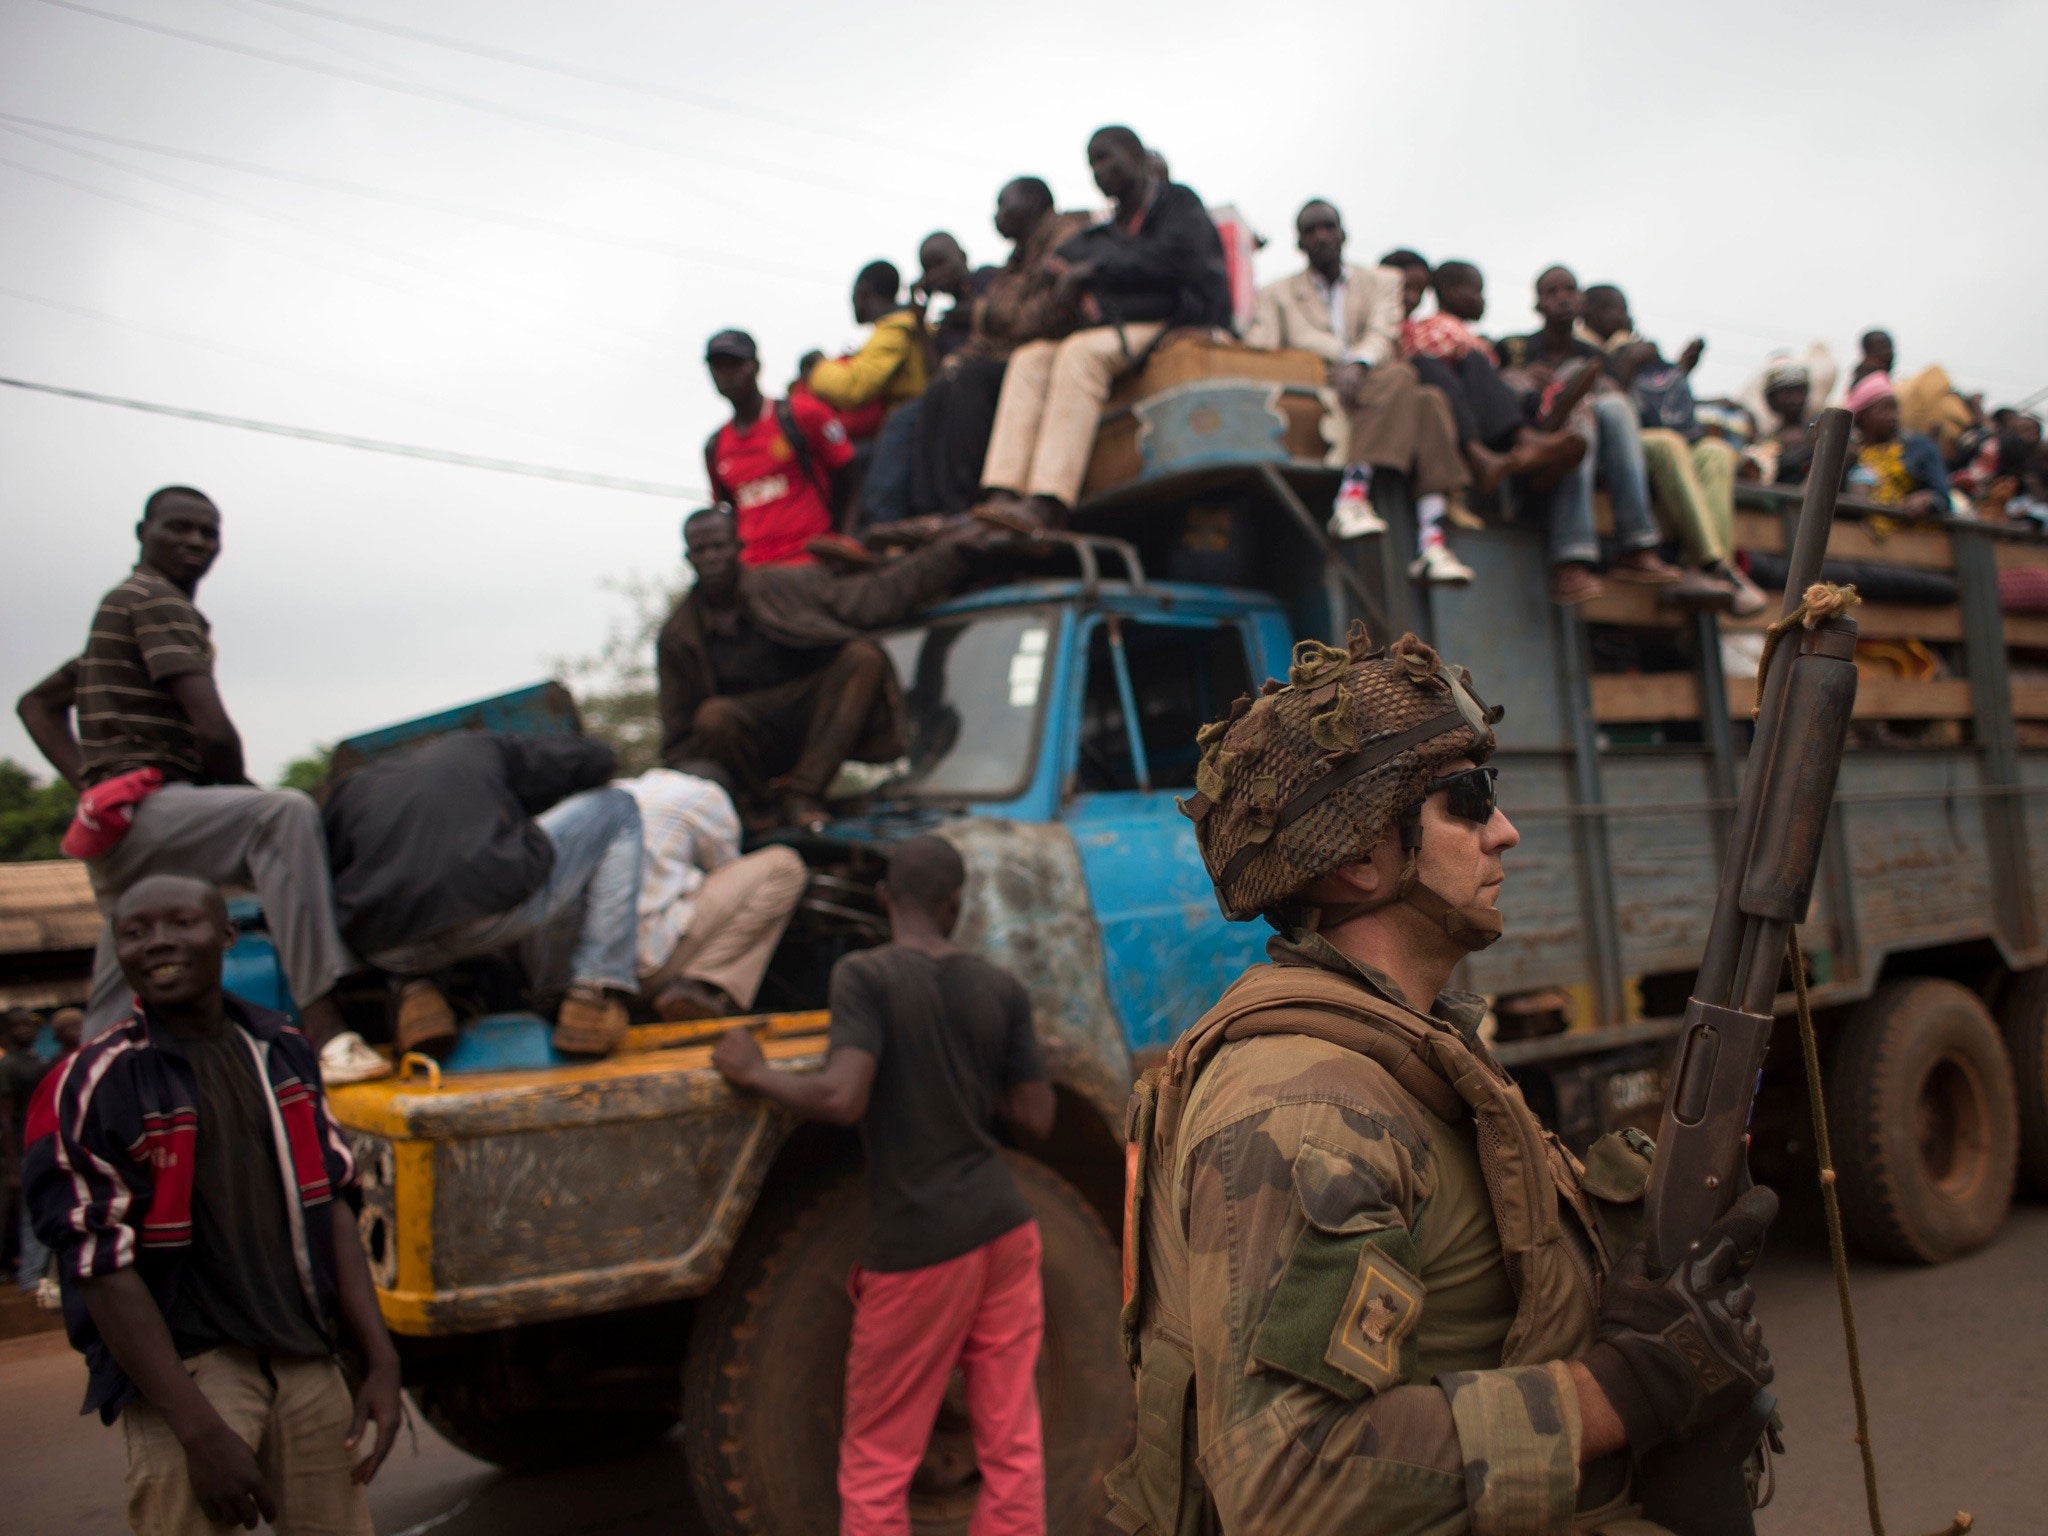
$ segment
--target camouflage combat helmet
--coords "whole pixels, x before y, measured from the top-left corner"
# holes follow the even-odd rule
[[[1477,700],[1468,671],[1446,665],[1432,648],[1410,633],[1382,650],[1371,650],[1363,626],[1354,622],[1345,648],[1305,639],[1295,649],[1287,684],[1269,680],[1258,698],[1240,697],[1224,719],[1204,726],[1196,738],[1203,749],[1194,795],[1177,804],[1195,822],[1199,847],[1226,919],[1240,921],[1281,908],[1327,871],[1367,857],[1401,814],[1419,803],[1443,764],[1462,757],[1481,762],[1494,750],[1493,724],[1503,712]]]

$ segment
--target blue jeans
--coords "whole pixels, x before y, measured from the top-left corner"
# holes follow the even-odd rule
[[[862,521],[865,527],[901,521],[911,515],[912,476],[918,423],[922,410],[922,397],[903,403],[888,418],[875,439],[873,454],[861,491]]]
[[[17,1274],[17,1283],[22,1290],[33,1292],[49,1267],[50,1254],[35,1233],[23,1193],[19,1219],[19,1252]]]
[[[511,911],[478,919],[426,940],[401,945],[368,957],[377,967],[401,976],[425,975],[467,958],[505,948],[573,924],[575,933],[566,980],[574,984],[600,985],[630,994],[637,992],[636,939],[642,836],[638,804],[627,790],[609,786],[568,797],[535,819],[554,847],[554,862],[544,885]],[[554,978],[532,977],[537,987]]]
[[[1598,562],[1599,548],[1593,517],[1595,479],[1608,487],[1618,544],[1624,552],[1653,548],[1661,541],[1651,513],[1650,490],[1635,406],[1628,398],[1613,394],[1594,397],[1590,422],[1579,427],[1589,447],[1579,465],[1551,491],[1548,512],[1548,558],[1551,565]]]

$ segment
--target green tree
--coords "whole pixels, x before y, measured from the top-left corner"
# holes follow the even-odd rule
[[[60,841],[74,814],[77,794],[62,778],[45,782],[11,759],[0,758],[0,861],[7,862],[61,858]]]
[[[323,786],[330,772],[333,749],[327,746],[316,746],[310,753],[287,764],[280,775],[277,787],[302,790],[308,793],[315,793]]]
[[[686,581],[665,581],[643,576],[608,583],[606,588],[624,600],[625,612],[617,617],[597,654],[559,661],[556,669],[577,698],[586,732],[614,746],[620,775],[634,775],[659,763],[660,736],[654,660],[655,641],[662,624],[687,587]]]

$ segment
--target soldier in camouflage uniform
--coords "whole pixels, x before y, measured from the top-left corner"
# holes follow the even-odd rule
[[[1133,1094],[1124,1337],[1138,1375],[1139,1446],[1111,1478],[1112,1518],[1126,1532],[1378,1536],[1469,1531],[1494,1536],[1653,1532],[1632,1499],[1634,1458],[1746,1403],[1771,1373],[1744,1280],[1776,1202],[1753,1190],[1670,1278],[1648,1276],[1634,1230],[1652,1148],[1638,1132],[1603,1138],[1583,1165],[1540,1125],[1477,1035],[1481,1000],[1442,989],[1458,959],[1498,937],[1501,858],[1519,839],[1493,802],[1492,722],[1469,680],[1412,636],[1374,653],[1356,628],[1347,649],[1303,642],[1289,677],[1203,731],[1198,793],[1185,803],[1228,918],[1267,917],[1280,936]]]

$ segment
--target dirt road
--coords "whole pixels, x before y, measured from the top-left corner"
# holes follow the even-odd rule
[[[2048,1435],[2048,1206],[2020,1207],[2000,1240],[1984,1253],[1937,1271],[1860,1267],[1853,1272],[1890,1530],[1909,1534],[1939,1529],[1956,1508],[1969,1508],[1983,1533],[2018,1533],[2042,1528],[2042,1447]],[[593,1471],[529,1478],[506,1476],[461,1454],[421,1426],[416,1450],[403,1439],[372,1492],[377,1529],[389,1536],[687,1536],[695,1528],[675,1450]],[[1789,1424],[1790,1454],[1778,1464],[1778,1497],[1759,1519],[1760,1536],[1852,1536],[1866,1529],[1845,1365],[1826,1254],[1817,1241],[1787,1236],[1775,1242],[1759,1286]],[[83,1369],[58,1335],[0,1343],[0,1534],[114,1536],[123,1529],[120,1434],[75,1416]],[[1818,1230],[1805,1212],[1794,1212],[1786,1225]]]

